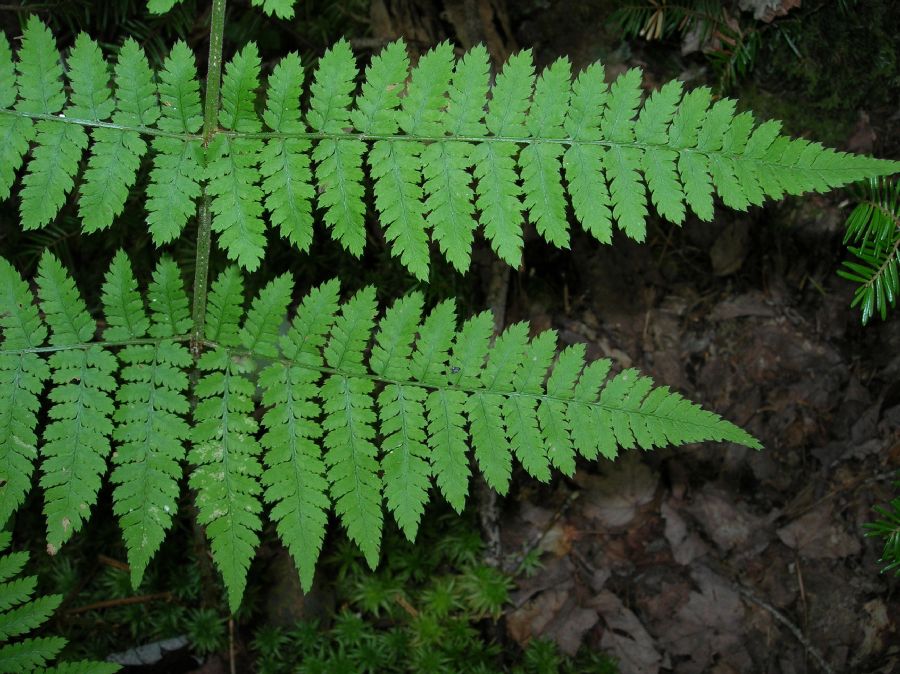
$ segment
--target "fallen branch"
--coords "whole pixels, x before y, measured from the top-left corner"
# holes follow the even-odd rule
[[[769,612],[773,617],[790,631],[806,650],[809,655],[815,660],[822,670],[828,674],[835,674],[833,670],[816,647],[805,637],[800,629],[788,618],[781,612],[770,604],[752,594],[749,590],[738,584],[737,583],[736,588],[742,596]]]

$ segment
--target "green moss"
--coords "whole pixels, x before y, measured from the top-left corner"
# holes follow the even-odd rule
[[[757,86],[769,93],[772,99],[755,101],[751,87],[742,87],[741,96],[745,104],[768,116],[783,118],[789,131],[796,133],[811,132],[820,140],[831,143],[845,141],[861,109],[870,110],[896,105],[900,76],[900,31],[895,30],[900,23],[900,2],[831,2],[804,3],[803,11],[794,12],[765,32],[766,48],[759,54],[754,78]]]

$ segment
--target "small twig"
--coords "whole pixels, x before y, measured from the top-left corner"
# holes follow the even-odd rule
[[[130,572],[130,566],[126,563],[107,556],[100,553],[97,558],[99,563],[103,564],[121,571]]]
[[[817,663],[822,670],[828,674],[835,674],[834,671],[814,645],[805,637],[800,629],[788,618],[781,612],[770,604],[758,598],[741,585],[736,584],[736,587],[740,594],[768,612],[779,622],[788,629],[806,650],[806,651]]]
[[[572,491],[558,508],[538,536],[534,537],[532,541],[524,546],[522,552],[513,559],[516,565],[512,575],[518,575],[522,572],[524,563],[529,554],[536,549],[540,547],[549,533],[555,526],[569,508],[573,501],[579,497],[580,491]]]
[[[159,600],[171,601],[172,597],[172,593],[168,591],[159,593],[106,600],[70,609],[65,613],[70,614],[76,614],[99,610],[143,603]]]
[[[409,601],[399,593],[395,595],[395,600],[399,606],[413,618],[418,618],[420,612],[408,602]]]

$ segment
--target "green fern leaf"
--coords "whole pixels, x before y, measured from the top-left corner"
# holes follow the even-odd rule
[[[116,467],[110,478],[116,485],[113,495],[114,511],[119,517],[131,569],[132,583],[136,587],[140,584],[144,571],[170,528],[179,492],[180,464],[185,454],[183,442],[188,436],[188,428],[182,417],[189,409],[184,395],[188,382],[184,371],[193,361],[184,346],[165,340],[152,345],[128,345],[118,352],[118,357],[123,366],[120,376],[124,383],[117,389],[114,438],[120,444],[114,458]],[[114,259],[107,276],[103,298],[107,327],[103,335],[109,342],[139,339],[147,335],[150,325],[127,257],[120,251]],[[167,332],[170,328],[164,324],[156,332]],[[166,295],[154,289],[153,295]]]
[[[256,439],[257,423],[252,416],[255,387],[247,376],[253,367],[249,362],[230,355],[227,348],[217,347],[201,355],[198,367],[206,373],[196,385],[194,393],[199,401],[194,411],[194,424],[191,434],[192,445],[187,458],[194,467],[189,483],[197,492],[198,521],[206,527],[214,562],[222,574],[232,612],[238,609],[246,582],[246,576],[258,542],[261,523],[259,444]],[[232,266],[214,282],[210,295],[206,337],[222,340],[223,347],[238,346],[243,285],[239,272]]]
[[[499,336],[490,351],[487,362],[480,376],[480,383],[488,391],[479,391],[470,397],[467,407],[471,428],[471,434],[475,458],[488,484],[501,494],[506,493],[511,475],[511,449],[502,420],[503,397],[492,392],[506,392],[512,390],[513,375],[522,363],[527,345],[527,324],[519,323],[511,326]]]
[[[431,465],[438,488],[455,510],[460,513],[464,507],[470,473],[467,456],[468,446],[463,413],[466,397],[462,391],[441,389],[441,385],[447,382],[449,353],[456,333],[456,312],[452,302],[446,301],[434,308],[423,324],[411,359],[410,368],[412,379],[437,388],[428,394],[425,405]]]
[[[263,146],[262,141],[252,138],[217,135],[208,148],[207,189],[212,198],[210,209],[213,214],[212,229],[220,234],[220,243],[230,259],[237,261],[241,267],[251,271],[257,269],[265,249],[264,223],[262,219],[262,206],[263,190],[257,185],[259,156]],[[262,128],[255,111],[255,99],[261,65],[256,44],[250,43],[227,64],[222,85],[222,105],[219,123],[227,130],[246,133],[257,133]]]
[[[642,156],[642,166],[653,203],[658,213],[666,219],[680,225],[685,218],[684,193],[677,172],[678,153],[666,147],[668,139],[668,128],[674,116],[683,91],[682,83],[676,80],[668,83],[649,97],[641,111],[635,125],[635,136],[637,141],[647,145]]]
[[[42,475],[40,483],[44,491],[48,549],[52,554],[82,526],[96,500],[110,447],[112,402],[108,393],[117,386],[112,375],[117,369],[115,356],[97,345],[54,352],[50,358],[51,382],[55,385],[49,397],[54,403],[49,412],[50,421],[44,432]],[[38,270],[38,291],[43,312],[51,330],[50,343],[55,346],[83,347],[93,336],[95,327],[73,282],[55,257],[46,252],[41,259]]]
[[[371,330],[376,309],[374,288],[369,287],[357,293],[352,300],[343,306],[324,351],[325,361],[329,367],[344,373],[329,376],[322,386],[321,395],[323,404],[326,453],[325,457],[335,509],[352,540],[358,544],[371,568],[376,566],[383,522],[381,506],[381,484],[376,456],[373,403],[371,395],[374,388],[373,382],[363,376],[366,372],[362,362],[362,353]]]
[[[610,147],[604,157],[604,165],[609,183],[613,214],[620,229],[636,241],[643,241],[646,234],[646,193],[639,172],[642,154],[640,149],[629,145],[634,139],[634,117],[640,101],[640,90],[641,72],[633,68],[618,77],[611,87],[601,124],[603,136],[617,144]]]
[[[147,150],[147,145],[137,132],[114,129],[97,128],[92,131],[93,145],[79,200],[79,212],[84,232],[91,232],[108,228],[122,211],[129,193],[135,182],[141,159]],[[117,90],[116,111],[112,118],[118,125],[151,126],[159,116],[153,73],[142,51],[135,41],[127,40],[120,51],[115,70],[115,79]],[[79,76],[88,80],[99,93],[92,96],[102,98],[107,92],[108,71],[97,47],[93,44],[91,61],[79,66],[87,71]],[[70,58],[73,85],[77,71]]]
[[[176,263],[169,258],[163,258],[158,263],[147,291],[147,296],[152,318],[152,323],[149,330],[151,336],[158,338],[173,337],[186,334],[190,327],[191,320],[188,308],[188,299]]]
[[[360,95],[356,98],[355,105],[349,117],[354,127],[363,133],[388,135],[396,133],[399,127],[396,112],[400,104],[400,98],[409,69],[409,60],[404,42],[398,40],[390,43],[378,54],[374,56],[366,69]]]
[[[569,240],[565,195],[562,184],[560,159],[564,148],[558,143],[543,143],[539,140],[522,149],[519,157],[525,202],[530,221],[535,224],[539,234],[557,247],[568,248]],[[543,72],[537,80],[533,99],[527,122],[528,133],[535,139],[558,139],[564,136],[563,126],[569,101],[571,70],[568,60],[559,59]]]
[[[86,120],[101,121],[109,119],[115,107],[109,87],[109,69],[97,43],[81,32],[77,38],[68,58],[69,76],[72,90],[71,97],[71,104],[67,112],[69,116]]]
[[[375,204],[380,214],[386,238],[392,244],[392,253],[400,258],[402,264],[419,279],[427,279],[429,251],[426,232],[424,192],[421,186],[422,166],[421,156],[425,149],[424,144],[417,142],[377,141],[369,156],[370,172],[375,181]],[[422,56],[417,66],[413,69],[406,95],[401,101],[401,111],[397,118],[401,130],[412,137],[434,135],[442,132],[441,115],[453,68],[453,53],[449,43],[444,42]]]
[[[195,391],[199,401],[194,414],[193,445],[188,458],[195,467],[189,483],[198,491],[197,502],[201,522],[206,525],[214,560],[223,576],[232,612],[236,611],[240,603],[249,566],[255,551],[261,526],[261,488],[259,480],[262,471],[258,458],[261,448],[255,437],[258,423],[252,418],[254,386],[248,376],[252,369],[252,364],[229,354],[227,349],[218,347],[202,355],[199,367],[209,373],[200,380]],[[278,332],[290,298],[292,280],[286,275],[275,280],[264,288],[253,302],[242,327],[239,331],[241,282],[240,274],[230,267],[214,284],[210,299],[208,334],[217,335],[228,345],[240,343],[252,354],[275,356]]]
[[[481,211],[481,220],[486,236],[499,256],[512,266],[519,267],[523,242],[521,230],[524,220],[522,210],[521,189],[518,184],[514,158],[518,148],[514,142],[483,142],[477,146],[474,155],[475,175],[478,180],[476,205]],[[534,69],[530,49],[512,56],[496,79],[485,121],[488,130],[499,137],[523,133],[529,101],[533,87]]]
[[[21,166],[34,136],[33,122],[27,117],[0,114],[0,199],[4,200],[9,198],[12,186],[15,180],[16,173]],[[0,36],[0,108],[9,109],[14,103],[17,96],[16,78],[8,42],[5,36]]]
[[[252,5],[261,7],[266,14],[282,19],[289,19],[294,17],[294,4],[295,0],[252,0]]]
[[[200,196],[201,152],[198,141],[156,136],[151,143],[156,153],[147,191],[148,228],[155,243],[161,245],[175,239],[181,234],[188,219],[195,211],[194,201]],[[159,92],[162,105],[162,114],[159,120],[159,128],[172,133],[196,133],[202,127],[201,104],[194,56],[186,45],[179,41],[174,45],[160,72]]]
[[[152,13],[160,14],[165,13],[172,9],[175,5],[184,1],[182,0],[148,0],[147,4],[148,10]]]
[[[24,230],[37,229],[49,223],[57,214],[74,184],[73,178],[88,142],[87,135],[80,126],[40,120],[35,126],[35,145],[23,184],[20,207],[21,225]],[[18,82],[20,97],[16,108],[22,112],[46,115],[54,115],[60,112],[67,102],[62,80],[63,72],[55,40],[48,28],[32,15],[23,34],[18,66],[19,76]]]
[[[328,486],[318,441],[322,432],[317,420],[321,410],[317,400],[320,372],[298,366],[293,363],[318,368],[323,365],[321,350],[338,309],[338,287],[336,282],[331,282],[317,288],[303,299],[291,327],[281,341],[282,350],[292,363],[273,363],[260,374],[260,383],[263,388],[263,403],[268,409],[262,421],[266,431],[261,440],[265,453],[266,469],[262,476],[266,501],[274,505],[271,514],[280,537],[290,552],[298,568],[303,589],[308,592],[311,588],[317,560],[322,547],[330,502],[327,495]]]
[[[380,429],[382,440],[382,465],[385,499],[401,529],[410,541],[414,540],[427,498],[430,470],[427,460],[424,402],[427,396],[425,389],[417,386],[390,384],[384,388],[378,398]],[[409,379],[413,340],[420,322],[423,305],[423,295],[414,293],[396,302],[386,313],[380,324],[370,360],[370,368],[378,375],[388,380]]]
[[[208,302],[205,330],[204,334],[210,341],[218,343],[228,347],[237,347],[240,342],[239,326],[243,311],[244,298],[243,293],[244,288],[242,275],[236,267],[230,266],[223,271],[211,286]]]
[[[137,289],[137,282],[134,277],[130,262],[124,252],[120,250],[115,256],[106,275],[102,290],[106,327],[103,334],[105,340],[111,342],[132,340],[144,337],[149,329],[149,320],[146,315],[143,301]]]
[[[432,229],[434,239],[449,262],[461,272],[468,270],[476,226],[473,189],[469,172],[473,164],[474,146],[468,142],[438,141],[427,145],[421,155],[427,224]],[[484,135],[484,102],[487,98],[489,69],[487,50],[479,44],[456,63],[449,91],[448,113],[440,118],[441,130],[457,136]]]
[[[587,232],[603,243],[611,243],[612,231],[611,199],[603,172],[604,150],[598,145],[584,143],[600,139],[600,126],[609,90],[604,81],[605,73],[602,64],[593,64],[579,74],[573,85],[570,104],[564,124],[565,131],[574,141],[565,152],[563,162],[569,192],[575,216]]]
[[[303,138],[269,138],[260,155],[260,172],[263,177],[262,187],[266,195],[265,205],[271,216],[272,224],[279,227],[281,235],[302,251],[308,250],[312,242],[313,223],[311,202],[314,192],[310,183],[312,178],[309,155],[310,143]],[[269,79],[267,107],[262,116],[271,131],[288,134],[306,131],[300,115],[300,100],[304,75],[299,56],[290,53],[276,67]]]
[[[40,394],[50,373],[46,361],[36,353],[0,353],[0,525],[4,524],[22,504],[30,487],[34,461],[37,457],[37,437],[35,433]],[[18,351],[42,347],[47,336],[47,331],[39,316],[29,287],[7,261],[0,258],[0,330],[2,330],[4,351]]]
[[[316,144],[312,157],[316,163],[315,176],[319,192],[318,199],[319,206],[325,209],[324,220],[332,231],[332,235],[343,247],[356,256],[361,255],[365,242],[362,159],[366,146],[361,141],[324,138]],[[349,43],[343,40],[333,46],[320,60],[311,89],[310,108],[306,116],[313,129],[322,133],[340,135],[351,124],[349,110],[357,68]]]
[[[62,110],[66,102],[66,97],[62,84],[63,70],[55,40],[51,31],[33,14],[29,19],[22,36],[22,42],[18,54],[18,83],[20,98],[16,108],[22,112],[52,115]]]
[[[543,393],[543,382],[556,350],[556,337],[555,332],[549,331],[540,334],[529,343],[522,362],[516,372],[513,382],[514,391],[531,394],[527,397],[519,396],[511,396],[506,399],[503,410],[504,419],[516,457],[528,473],[537,479],[547,482],[550,478],[550,467],[546,449],[538,426],[537,415],[537,401],[533,396]]]
[[[546,384],[546,397],[542,399],[538,409],[538,415],[549,460],[552,465],[568,476],[572,476],[575,471],[575,448],[571,438],[572,430],[569,421],[567,399],[572,401],[577,378],[584,365],[585,345],[579,344],[566,348],[561,354]]]
[[[283,274],[272,281],[263,288],[250,307],[239,335],[241,344],[247,351],[265,358],[276,358],[278,354],[278,344],[282,323],[285,319],[293,288],[293,280],[289,274]]]

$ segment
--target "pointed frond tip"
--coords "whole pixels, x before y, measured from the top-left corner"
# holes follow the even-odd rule
[[[651,206],[665,220],[682,224],[690,211],[703,221],[713,219],[716,195],[726,207],[743,210],[772,198],[822,191],[900,171],[900,162],[849,154],[783,135],[777,121],[758,123],[729,99],[714,100],[709,88],[686,89],[673,81],[644,97],[640,69],[630,69],[608,84],[602,64],[594,64],[575,76],[564,58],[537,74],[530,50],[513,55],[490,86],[487,50],[479,46],[457,59],[447,42],[426,53],[412,68],[403,42],[390,43],[361,74],[349,43],[342,39],[322,56],[308,84],[298,55],[289,53],[264,79],[256,45],[248,44],[224,68],[219,130],[206,149],[199,139],[201,100],[195,57],[184,43],[176,43],[157,74],[136,42],[125,42],[111,71],[96,41],[80,36],[63,69],[51,31],[33,16],[26,27],[16,60],[7,40],[0,35],[0,198],[8,198],[22,166],[20,209],[24,229],[42,228],[56,219],[84,164],[78,209],[85,232],[107,229],[123,211],[145,155],[153,163],[144,202],[150,234],[158,246],[181,236],[204,186],[212,197],[213,229],[229,258],[249,271],[258,268],[267,246],[266,228],[275,229],[302,252],[310,249],[315,215],[323,220],[331,236],[354,256],[364,251],[369,203],[377,213],[391,252],[414,277],[428,279],[433,247],[461,272],[469,268],[475,230],[481,228],[495,253],[513,267],[522,263],[523,225],[529,221],[546,241],[564,249],[571,244],[569,212],[585,231],[603,243],[611,243],[615,228],[637,241],[645,240]],[[291,12],[290,0],[252,0],[279,16]],[[151,8],[168,9],[175,0],[151,0]],[[309,93],[307,110],[300,108],[305,88]]]
[[[310,588],[331,508],[373,568],[377,563],[386,509],[409,539],[414,540],[433,486],[458,512],[464,507],[472,468],[479,470],[493,489],[506,494],[515,461],[537,480],[548,481],[554,469],[573,475],[577,459],[615,458],[621,450],[679,445],[713,440],[762,447],[749,433],[630,368],[614,374],[610,360],[586,361],[584,344],[558,350],[553,330],[530,337],[527,323],[514,324],[493,340],[493,317],[486,311],[459,324],[452,301],[427,310],[419,292],[394,302],[380,317],[374,288],[364,288],[342,304],[337,280],[310,291],[291,313],[293,280],[288,273],[273,280],[248,304],[241,271],[230,266],[211,285],[203,356],[195,364],[186,347],[189,318],[181,274],[172,260],[161,260],[145,292],[139,286],[126,255],[115,255],[103,287],[103,343],[93,341],[98,330],[68,273],[49,252],[40,262],[38,284],[39,311],[29,287],[11,265],[0,258],[0,512],[4,520],[22,504],[39,455],[50,549],[55,550],[83,526],[97,498],[112,445],[113,500],[136,586],[172,525],[184,468],[233,610],[237,608],[264,526],[264,503],[279,536],[296,560],[304,588]],[[35,430],[42,400],[49,405],[49,422],[39,441]]]

